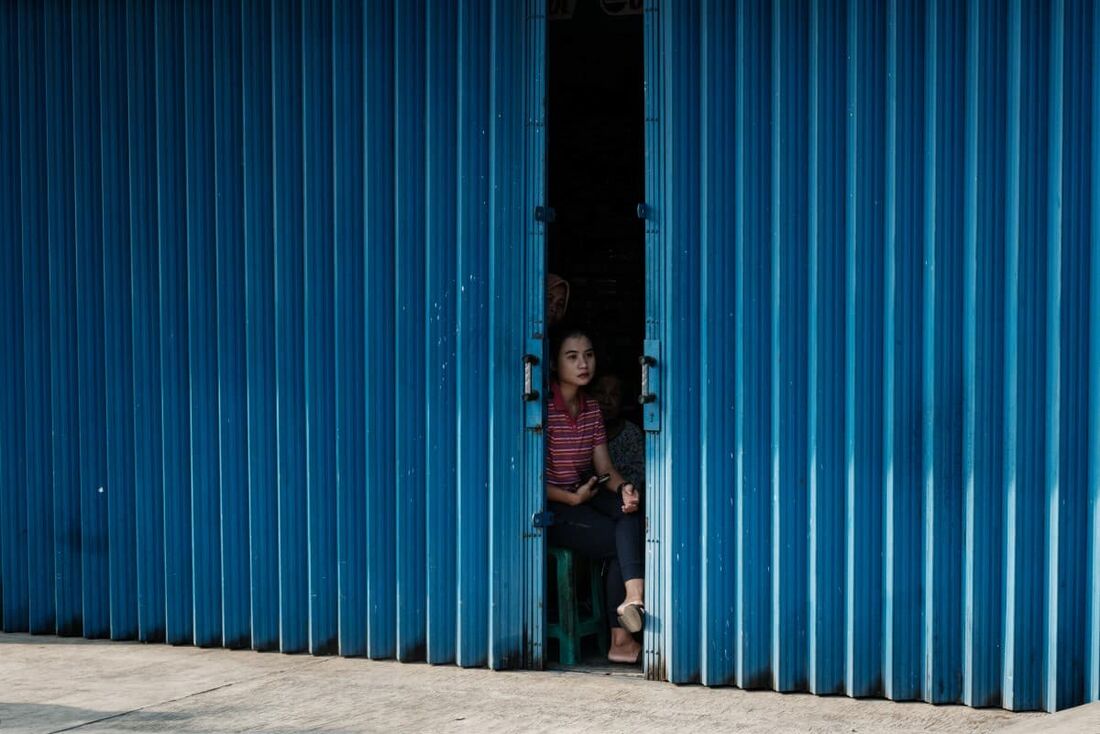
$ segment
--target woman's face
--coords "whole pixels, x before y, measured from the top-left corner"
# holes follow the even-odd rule
[[[564,284],[560,284],[547,290],[546,316],[547,325],[553,325],[559,322],[564,315],[566,304],[566,290]]]
[[[558,357],[558,378],[561,383],[582,386],[589,384],[593,377],[596,367],[596,359],[591,341],[586,336],[573,336],[565,339],[562,343]]]

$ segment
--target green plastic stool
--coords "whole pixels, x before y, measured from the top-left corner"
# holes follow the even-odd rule
[[[548,557],[553,561],[553,574],[548,578],[556,578],[558,621],[547,625],[546,633],[548,638],[556,639],[559,644],[559,663],[569,666],[576,665],[580,658],[581,642],[584,637],[595,635],[601,650],[608,649],[608,630],[604,610],[605,604],[602,577],[602,562],[590,561],[591,612],[582,617],[576,593],[574,554],[571,550],[558,547],[549,547]]]

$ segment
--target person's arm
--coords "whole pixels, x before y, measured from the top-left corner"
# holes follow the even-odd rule
[[[626,481],[612,463],[606,443],[600,443],[593,448],[593,460],[597,474],[609,474],[610,478],[606,484],[608,491],[617,492],[621,489],[623,511],[629,513],[637,510],[640,502],[636,489],[632,483]]]
[[[571,491],[555,484],[547,483],[545,485],[546,495],[548,500],[572,506],[583,504],[591,499],[595,495],[598,490],[596,483],[596,477],[592,477],[575,491]]]
[[[602,443],[596,445],[593,449],[593,462],[597,475],[609,474],[610,478],[605,485],[608,490],[616,493],[625,480],[612,463],[606,443]]]

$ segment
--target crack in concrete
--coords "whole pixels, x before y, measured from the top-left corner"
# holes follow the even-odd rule
[[[281,675],[291,671],[330,662],[333,658],[323,658],[305,662],[282,669],[225,683],[211,688],[193,692],[185,695],[152,703],[132,709],[80,723],[60,729],[52,730],[47,734],[59,734],[72,731],[108,721],[117,719],[153,708],[186,700],[244,683],[256,681]]]

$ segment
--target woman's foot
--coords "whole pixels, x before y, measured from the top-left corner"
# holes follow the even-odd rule
[[[608,660],[615,663],[636,664],[639,660],[642,647],[631,635],[621,628],[613,628],[611,645],[607,655]]]
[[[640,632],[644,624],[644,616],[645,612],[643,600],[639,599],[631,599],[629,596],[622,604],[617,607],[617,612],[619,625],[630,633]]]

